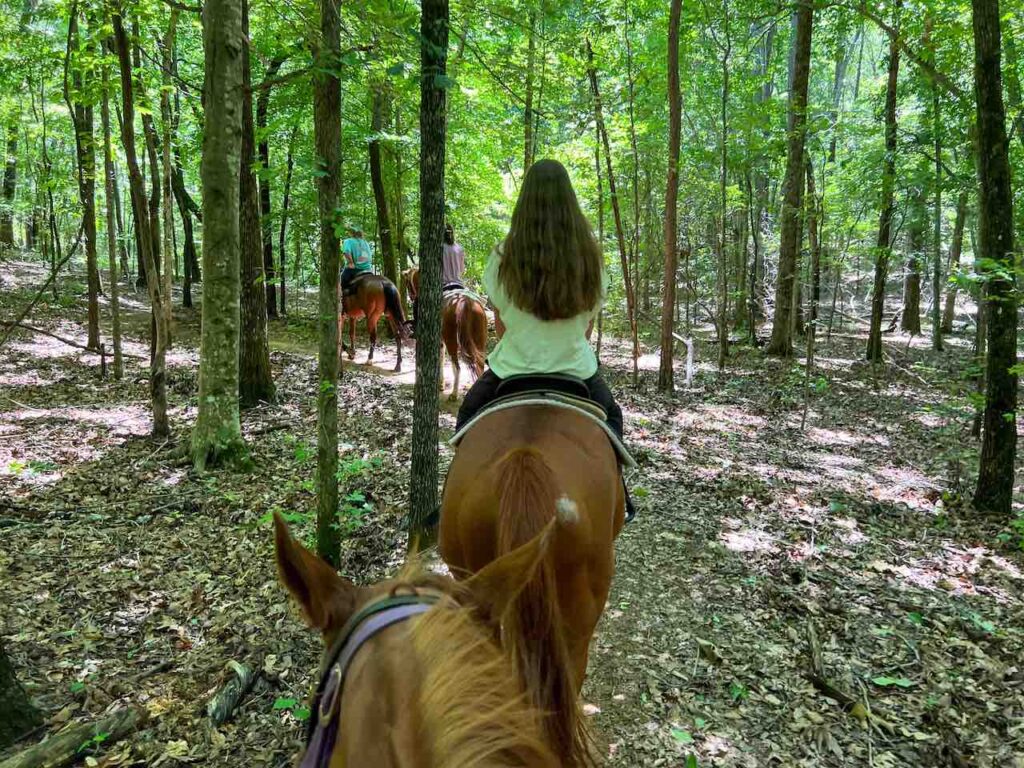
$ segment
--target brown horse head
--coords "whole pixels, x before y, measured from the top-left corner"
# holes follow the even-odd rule
[[[381,316],[386,316],[396,338],[397,354],[396,372],[401,371],[402,359],[402,341],[409,339],[409,332],[399,294],[395,284],[382,275],[366,274],[355,278],[352,295],[342,296],[341,309],[339,316],[339,343],[343,336],[343,322],[347,318],[349,322],[349,335],[350,341],[348,351],[349,359],[353,359],[355,354],[354,344],[355,320],[365,316],[370,340],[370,346],[367,362],[372,362],[377,338],[377,325]]]
[[[333,741],[323,741],[315,732],[310,735],[319,751],[306,757],[302,767],[372,766],[378,768],[557,768],[560,764],[544,740],[540,713],[533,708],[508,658],[497,641],[499,623],[547,553],[554,533],[552,526],[462,584],[411,564],[394,579],[358,588],[292,538],[280,517],[275,515],[275,549],[280,580],[300,605],[309,623],[322,634],[326,647],[339,652],[327,661],[325,678],[335,677],[335,657],[351,659],[329,697],[320,702],[317,729],[332,727]],[[351,653],[346,646],[347,625],[353,616],[366,616],[375,604],[398,595],[423,597],[434,605],[403,621],[384,627]]]
[[[568,410],[535,405],[491,412],[462,439],[448,473],[442,506],[439,541],[441,555],[454,573],[476,573],[532,538],[558,516],[563,519],[549,551],[529,584],[517,597],[503,625],[503,641],[515,659],[525,689],[535,694],[535,707],[548,713],[544,727],[565,768],[592,765],[589,738],[577,697],[586,671],[590,640],[607,599],[614,567],[613,542],[624,522],[624,498],[616,456],[603,430],[584,416]]]

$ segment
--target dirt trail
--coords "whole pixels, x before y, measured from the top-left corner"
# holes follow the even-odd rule
[[[741,351],[723,376],[702,366],[694,389],[669,400],[653,393],[655,358],[644,358],[646,390],[631,392],[623,348],[613,344],[605,364],[626,411],[627,437],[641,465],[631,480],[640,516],[620,537],[614,590],[596,639],[585,695],[600,745],[612,766],[683,766],[691,753],[699,766],[940,766],[961,759],[978,766],[1024,766],[1023,558],[1011,531],[973,519],[960,502],[975,448],[963,433],[970,414],[948,384],[967,359],[963,350],[937,356],[915,345],[897,355],[901,369],[876,377],[856,364],[862,340],[839,334],[820,351],[823,377],[812,400],[807,428],[800,431],[801,373],[793,366]],[[304,629],[275,581],[266,519],[274,508],[292,515],[296,531],[309,536],[315,454],[315,366],[310,319],[300,315],[274,331],[273,365],[281,400],[244,414],[256,473],[194,475],[171,459],[173,446],[150,442],[143,360],[130,360],[124,382],[99,381],[97,359],[44,337],[20,332],[0,354],[0,632],[33,697],[56,725],[131,699],[145,706],[152,719],[131,741],[100,748],[100,765],[285,766],[300,744],[302,706],[318,662],[318,640]],[[378,578],[400,562],[411,425],[411,373],[391,377],[393,346],[385,341],[379,368],[349,367],[341,386],[342,482],[347,500],[344,572],[358,581]],[[178,345],[170,357],[169,388],[176,441],[184,438],[194,414],[197,383],[196,315],[179,311]],[[231,658],[262,665],[262,681],[228,726],[210,730],[199,709]],[[83,337],[81,299],[41,305],[33,323],[76,338]],[[25,301],[37,277],[27,265],[4,264],[0,317]],[[808,628],[820,640],[824,679],[859,703],[845,708],[809,680]],[[144,325],[134,322],[127,349],[145,358]],[[446,408],[441,427],[450,432],[454,419]]]

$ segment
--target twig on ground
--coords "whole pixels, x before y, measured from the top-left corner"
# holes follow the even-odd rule
[[[206,705],[206,713],[215,726],[220,726],[231,718],[235,710],[252,688],[259,675],[259,671],[262,667],[262,662],[246,665],[232,660],[227,664],[231,675],[217,690]]]

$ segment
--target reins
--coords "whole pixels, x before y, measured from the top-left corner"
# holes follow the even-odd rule
[[[337,737],[340,714],[340,697],[347,671],[359,649],[382,630],[428,611],[441,599],[438,595],[415,593],[406,595],[392,595],[364,606],[345,624],[337,640],[326,657],[312,703],[306,738],[307,747],[299,768],[323,768],[328,765]]]

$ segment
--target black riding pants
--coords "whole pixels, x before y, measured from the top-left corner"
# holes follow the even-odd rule
[[[488,368],[466,394],[458,413],[456,430],[460,429],[488,404],[496,398],[497,390],[503,381]],[[592,399],[604,409],[607,414],[607,424],[621,440],[623,436],[623,419],[621,409],[615,401],[610,389],[598,373],[585,381]]]

